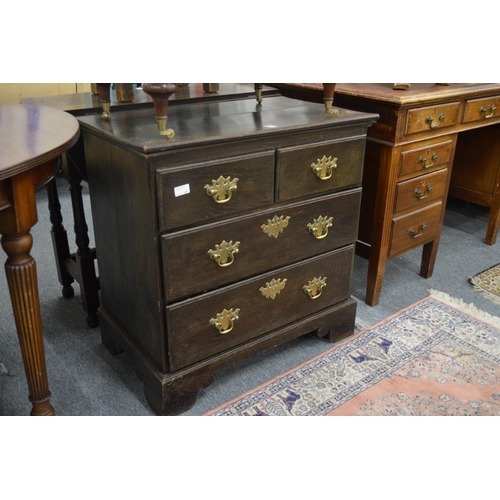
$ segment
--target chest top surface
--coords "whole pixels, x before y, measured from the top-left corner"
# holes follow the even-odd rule
[[[152,154],[192,147],[196,145],[220,143],[274,136],[285,133],[318,129],[339,128],[351,125],[372,123],[377,119],[378,115],[341,109],[339,118],[333,118],[326,113],[322,104],[311,103],[279,96],[265,99],[261,106],[252,100],[235,100],[220,102],[191,103],[169,107],[168,118],[168,126],[175,130],[175,137],[171,139],[158,135],[153,109],[145,109],[112,113],[110,119],[106,120],[99,115],[78,117],[82,128],[108,141],[116,143],[122,147],[146,154]]]

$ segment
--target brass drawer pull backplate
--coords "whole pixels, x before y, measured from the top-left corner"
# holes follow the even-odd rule
[[[234,255],[239,252],[239,246],[241,242],[237,241],[233,244],[232,240],[229,243],[223,240],[220,245],[216,244],[214,250],[211,249],[207,252],[211,259],[216,261],[217,264],[221,267],[226,267],[230,265],[234,262]]]
[[[270,237],[277,239],[278,235],[281,234],[288,225],[289,224],[290,216],[285,217],[281,216],[280,217],[274,216],[272,220],[268,219],[267,224],[261,225],[262,231]]]
[[[266,287],[261,287],[259,290],[264,297],[274,300],[281,292],[284,288],[287,281],[287,279],[283,279],[279,278],[277,280],[272,278],[271,282],[266,283]]]
[[[234,322],[239,319],[239,315],[240,309],[233,310],[232,308],[228,310],[224,309],[221,313],[216,313],[216,318],[212,318],[208,321],[210,325],[218,330],[220,334],[227,334],[232,330],[234,326]]]
[[[326,285],[326,277],[322,277],[318,278],[314,277],[313,280],[308,282],[308,285],[304,285],[303,288],[304,292],[312,299],[316,299],[320,297],[323,289]]]
[[[326,237],[328,233],[328,229],[333,226],[333,217],[327,217],[319,216],[318,218],[313,220],[313,223],[309,223],[307,226],[311,234],[317,239],[322,239]]]
[[[216,203],[222,204],[227,202],[231,199],[233,192],[237,190],[237,183],[239,179],[235,177],[232,181],[229,176],[225,178],[221,175],[217,180],[213,180],[211,185],[208,184],[204,186],[207,195],[213,198]]]
[[[323,156],[321,159],[317,159],[317,161],[311,164],[312,171],[316,174],[319,179],[323,180],[327,180],[331,178],[333,173],[333,169],[337,167],[337,158]]]

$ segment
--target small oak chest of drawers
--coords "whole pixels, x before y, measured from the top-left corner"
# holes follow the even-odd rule
[[[354,249],[358,227],[363,162],[367,129],[377,119],[377,115],[341,109],[337,119],[324,112],[324,106],[281,97],[270,97],[260,105],[251,100],[183,104],[169,108],[169,125],[176,133],[171,140],[158,134],[152,109],[114,112],[108,120],[96,115],[79,118],[83,135],[101,286],[100,325],[103,343],[113,352],[127,351],[144,383],[146,398],[156,413],[166,415],[182,414],[196,402],[198,389],[209,385],[218,371],[245,358],[311,331],[333,342],[353,333],[356,303],[350,296]]]

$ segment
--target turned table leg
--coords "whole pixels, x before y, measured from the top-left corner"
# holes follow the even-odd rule
[[[62,293],[65,298],[72,298],[74,295],[74,290],[72,286],[74,280],[66,268],[65,262],[70,256],[69,244],[66,230],[63,224],[63,217],[61,211],[61,206],[58,193],[56,180],[54,179],[47,185],[48,199],[48,204],[50,216],[50,220],[52,224],[51,234],[59,280],[62,286]]]
[[[37,277],[36,264],[30,253],[32,245],[32,237],[29,231],[20,234],[3,234],[1,242],[2,246],[8,257],[5,265],[6,273],[25,370],[29,389],[29,398],[33,406],[30,415],[39,416],[56,415],[50,401],[51,394],[49,390],[45,361]]]

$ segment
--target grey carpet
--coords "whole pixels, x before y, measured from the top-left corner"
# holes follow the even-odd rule
[[[37,264],[47,366],[53,405],[58,415],[154,415],[144,397],[142,385],[126,355],[113,356],[101,345],[99,328],[92,329],[87,326],[85,314],[81,306],[80,291],[76,283],[74,299],[63,299],[58,281],[52,247],[46,190],[37,193],[39,221],[32,231],[34,242],[32,254]],[[500,307],[474,292],[467,278],[500,262],[500,241],[494,247],[483,244],[489,209],[455,200],[449,200],[433,278],[426,280],[419,276],[421,248],[388,262],[380,303],[377,307],[372,308],[364,304],[367,262],[357,256],[355,261],[352,294],[358,301],[357,324],[361,328],[373,325],[428,295],[428,290],[432,288],[462,299],[491,314],[500,315]],[[201,415],[330,348],[331,344],[311,336],[304,336],[260,355],[255,356],[216,375],[214,383],[206,389],[200,390],[197,404],[184,415],[189,416]],[[0,274],[0,415],[28,415],[31,408],[3,265]],[[60,200],[63,207],[64,225],[73,244],[73,222],[68,187],[64,179],[58,178]],[[83,195],[93,244],[88,188],[84,185]]]

